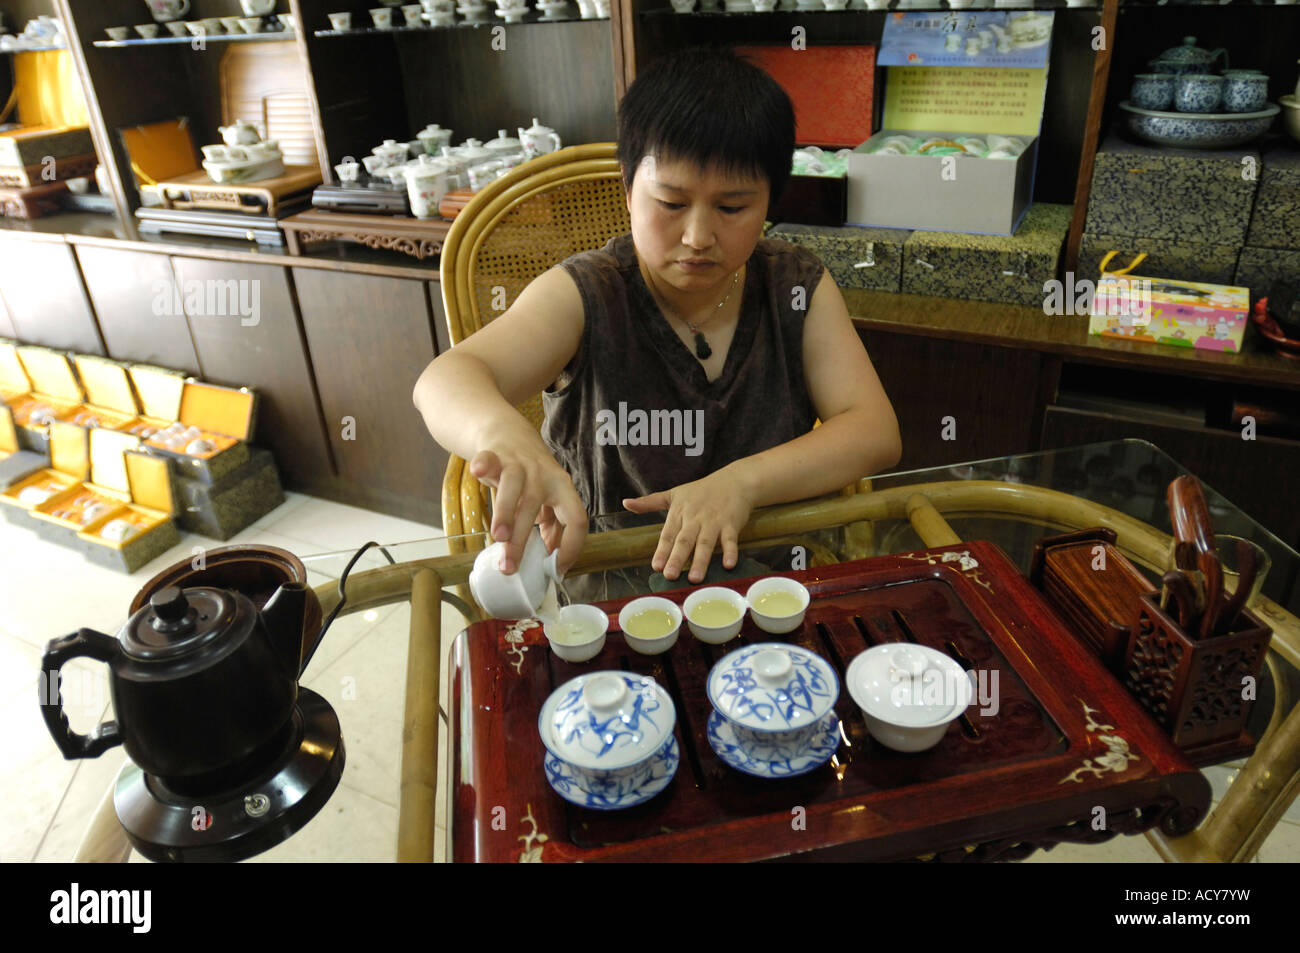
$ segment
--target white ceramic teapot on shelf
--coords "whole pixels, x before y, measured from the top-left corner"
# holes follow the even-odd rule
[[[237,119],[233,125],[224,127],[219,127],[219,131],[226,145],[230,146],[255,144],[261,141],[261,136],[255,126],[243,119]]]
[[[541,155],[559,150],[563,146],[560,137],[553,129],[540,125],[538,119],[534,116],[532,127],[526,130],[517,127],[518,137],[524,152],[528,158],[534,158]]]

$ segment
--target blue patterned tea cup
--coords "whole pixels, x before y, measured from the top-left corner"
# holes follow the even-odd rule
[[[1185,74],[1178,77],[1175,92],[1175,109],[1180,112],[1201,113],[1215,113],[1220,111],[1226,79],[1222,76],[1203,74]]]
[[[1132,104],[1141,108],[1153,110],[1168,110],[1173,104],[1176,75],[1169,73],[1136,74],[1130,95],[1130,100]]]
[[[1262,73],[1225,73],[1226,79],[1223,95],[1223,107],[1226,112],[1240,113],[1261,111],[1267,103],[1268,77]]]
[[[792,760],[807,748],[821,729],[821,722],[832,710],[839,696],[839,680],[833,668],[816,654],[791,644],[774,642],[748,645],[730,653],[713,666],[707,682],[707,694],[714,709],[727,721],[741,749],[752,756],[761,749],[766,760],[773,758],[771,749],[778,749],[781,759]]]
[[[545,749],[571,771],[575,783],[587,793],[610,801],[632,794],[653,777],[656,758],[661,758],[674,741],[675,707],[669,694],[651,678],[630,672],[602,671],[576,677],[558,688],[544,703],[538,719],[538,730]]]

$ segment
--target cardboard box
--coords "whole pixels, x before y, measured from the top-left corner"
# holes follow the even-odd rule
[[[133,433],[139,423],[139,410],[125,365],[105,358],[83,355],[74,355],[74,362],[85,394],[84,409],[72,418],[72,422],[90,428],[101,427]]]
[[[81,551],[93,563],[131,573],[165,553],[181,541],[173,519],[176,501],[170,465],[164,458],[143,452],[126,451],[124,458],[130,502],[113,513],[105,515],[81,529],[77,535]],[[114,528],[124,524],[134,528],[124,539],[117,539]]]
[[[911,234],[908,230],[867,228],[854,226],[822,227],[798,224],[779,224],[767,232],[769,237],[805,246],[814,252],[826,266],[839,287],[900,292],[904,243]]]
[[[182,385],[176,422],[184,425],[189,435],[180,440],[168,440],[162,432],[148,436],[146,443],[153,451],[171,458],[177,478],[213,483],[245,463],[249,457],[247,441],[254,430],[257,397],[249,388],[231,388],[186,378]],[[209,451],[189,451],[195,440],[205,441],[214,448]]]
[[[90,472],[87,480],[67,487],[47,500],[32,507],[28,512],[34,520],[33,527],[42,538],[68,545],[74,545],[73,537],[84,527],[99,520],[101,516],[117,512],[131,500],[124,453],[139,448],[139,437],[101,429],[88,430]]]
[[[1115,236],[1143,236],[1148,238],[1213,245],[1243,245],[1255,198],[1257,178],[1242,174],[1252,164],[1259,169],[1259,153],[1251,149],[1223,150],[1176,150],[1135,144],[1110,136],[1096,154],[1085,232]]]
[[[176,482],[179,499],[178,521],[184,529],[218,540],[227,540],[281,504],[284,497],[274,458],[266,449],[250,449],[250,458],[245,464],[216,482],[211,484],[192,479],[181,479]]]
[[[1248,246],[1293,250],[1300,250],[1300,149],[1293,145],[1275,147],[1261,155],[1262,166],[1246,241]]]
[[[83,410],[84,395],[72,367],[65,354],[49,348],[23,345],[15,349],[31,386],[31,392],[24,397],[9,401],[23,446],[39,452],[47,452],[49,448],[48,424],[49,420],[70,420]]]
[[[1108,276],[1099,280],[1094,297],[1089,328],[1090,334],[1130,341],[1136,340],[1231,353],[1240,352],[1249,310],[1249,290],[1244,287],[1173,281],[1130,274],[1123,276]]]
[[[1099,265],[1112,250],[1118,252],[1112,270],[1134,260],[1139,254],[1147,253],[1138,270],[1151,274],[1158,274],[1168,279],[1230,285],[1243,283],[1236,276],[1239,246],[1095,234],[1085,232],[1082,237],[1076,275],[1095,281],[1100,276]]]
[[[88,431],[71,423],[55,421],[50,426],[50,466],[17,480],[0,492],[0,510],[10,522],[35,529],[37,522],[29,514],[35,506],[84,481],[90,474],[90,459]]]
[[[0,403],[0,489],[6,488],[18,481],[38,471],[49,467],[51,461],[47,455],[21,449],[18,444],[17,433],[13,420],[12,411],[5,405]]]
[[[1015,236],[997,236],[921,231],[914,232],[905,242],[901,290],[908,293],[1008,303],[1042,307],[1045,299],[1044,283],[1055,278],[1073,206],[1038,203],[1031,207]]]
[[[949,164],[950,156],[868,154],[889,136],[903,135],[945,139],[975,133],[949,130],[901,130],[893,128],[880,131],[849,156],[847,222],[880,227],[1001,235],[1013,234],[1031,200],[1033,176],[1037,153],[1038,137],[1026,137],[1030,144],[1015,159],[962,158]]]
[[[1233,284],[1250,288],[1254,298],[1270,297],[1270,310],[1282,320],[1300,324],[1300,297],[1293,301],[1290,314],[1278,314],[1276,309],[1282,304],[1272,290],[1275,283],[1285,282],[1300,289],[1300,250],[1246,247],[1241,249]],[[1298,219],[1296,228],[1300,228]]]

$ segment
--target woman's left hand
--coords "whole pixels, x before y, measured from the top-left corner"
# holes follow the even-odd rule
[[[723,469],[699,480],[677,486],[671,489],[623,501],[624,507],[635,514],[667,510],[667,518],[650,565],[670,580],[675,580],[683,569],[689,565],[689,580],[694,584],[704,580],[715,545],[721,540],[724,568],[733,569],[738,560],[738,534],[749,518],[753,505],[750,495],[736,477]]]

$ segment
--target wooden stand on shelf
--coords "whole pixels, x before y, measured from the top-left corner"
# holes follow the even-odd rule
[[[198,170],[163,181],[152,187],[167,209],[219,211],[264,215],[274,218],[283,207],[297,204],[310,197],[311,190],[321,182],[319,170],[315,165],[286,166],[283,176],[242,183],[215,183],[204,170]]]
[[[6,216],[27,219],[34,219],[60,210],[60,196],[68,190],[64,181],[56,181],[29,188],[0,188],[0,211]]]
[[[280,220],[279,226],[285,233],[291,254],[300,255],[302,246],[317,242],[340,240],[357,242],[373,249],[394,250],[421,260],[440,254],[451,223],[440,219],[421,219],[393,216],[338,213],[318,210],[310,210]]]

